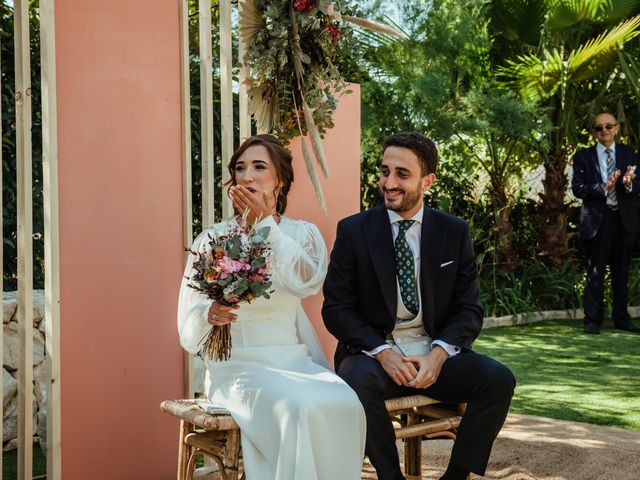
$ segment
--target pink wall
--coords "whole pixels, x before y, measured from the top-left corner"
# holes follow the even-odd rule
[[[61,291],[62,476],[66,480],[142,480],[175,479],[177,451],[177,422],[159,411],[159,403],[164,399],[182,397],[182,356],[175,325],[178,286],[182,272],[181,135],[178,1],[172,0],[97,0],[91,1],[61,0],[55,1],[58,103]]]
[[[335,126],[325,137],[324,147],[329,164],[329,179],[324,179],[320,173],[328,208],[328,216],[323,213],[316,199],[313,187],[307,175],[299,140],[292,142],[291,149],[294,155],[295,180],[291,190],[287,215],[293,218],[298,218],[315,223],[323,234],[330,253],[335,238],[337,222],[344,217],[358,212],[360,207],[359,193],[360,175],[360,85],[351,85],[353,93],[342,97],[334,117]],[[322,294],[304,300],[304,306],[315,327],[319,337],[331,362],[333,362],[333,354],[337,342],[326,330],[323,324],[320,311],[322,303]]]

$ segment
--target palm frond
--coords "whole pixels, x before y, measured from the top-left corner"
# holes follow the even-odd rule
[[[606,23],[611,24],[617,22],[634,14],[640,6],[640,0],[609,0],[603,3],[601,10],[595,20],[600,23]]]
[[[270,132],[276,124],[278,115],[277,106],[278,102],[276,90],[271,84],[263,84],[258,87],[252,86],[249,80],[249,85],[248,94],[250,102],[250,109],[251,113],[255,119],[258,132]]]
[[[584,21],[594,21],[612,0],[553,0],[549,2],[549,16],[548,27],[553,30],[562,30]]]
[[[264,18],[256,8],[253,0],[239,0],[239,29],[241,41],[246,45],[250,45],[259,31],[265,28]]]
[[[500,71],[500,75],[510,79],[510,85],[518,89],[524,97],[535,99],[543,98],[554,94],[560,89],[565,92],[567,86],[595,76],[605,71],[615,57],[616,52],[627,42],[640,34],[640,16],[636,16],[615,26],[610,30],[584,43],[578,48],[573,50],[566,56],[558,49],[546,51],[542,57],[531,55],[520,56],[516,61],[510,61],[507,67]]]
[[[610,63],[615,57],[615,53],[619,50],[621,46],[640,34],[640,15],[639,15],[617,25],[607,32],[605,32],[598,37],[588,41],[577,49],[571,52],[568,59],[568,64],[574,81],[580,81],[594,76],[605,70]]]
[[[524,0],[520,1],[506,0],[496,0],[492,2],[489,13],[491,28],[494,32],[498,33],[509,42],[522,42],[531,46],[536,46],[539,44],[541,32],[545,23],[548,10],[547,2],[536,0]]]

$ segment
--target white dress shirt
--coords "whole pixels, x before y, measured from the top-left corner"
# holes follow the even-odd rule
[[[596,145],[596,149],[602,182],[605,185],[609,180],[607,172],[607,158],[606,149],[609,148],[611,151],[611,155],[615,163],[616,157],[616,146],[615,142],[608,147],[605,147],[603,144],[599,143]],[[627,187],[625,185],[625,188],[628,193],[632,191],[632,184]],[[611,202],[607,196],[607,203]],[[623,176],[625,172],[621,172]]]
[[[414,264],[416,283],[418,293],[419,311],[417,315],[413,315],[404,305],[397,280],[396,279],[397,296],[398,300],[397,304],[396,321],[396,326],[393,333],[404,331],[410,336],[414,336],[421,335],[428,338],[422,321],[423,307],[422,309],[421,289],[419,288],[420,268],[420,262],[422,222],[424,206],[413,216],[409,219],[415,222],[406,230],[405,237],[414,257]],[[391,224],[393,240],[394,244],[399,232],[399,221],[406,220],[394,211],[387,210]],[[449,344],[441,340],[436,339],[431,342],[431,345],[437,345],[443,348],[447,352],[450,357],[459,354],[461,350],[460,347]],[[370,351],[364,351],[364,353],[373,356],[388,348],[392,348],[395,339],[381,345]]]

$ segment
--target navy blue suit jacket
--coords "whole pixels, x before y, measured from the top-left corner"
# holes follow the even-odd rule
[[[387,335],[394,330],[398,299],[394,250],[390,221],[386,208],[382,205],[341,220],[337,227],[337,233],[323,290],[324,300],[322,312],[325,325],[339,341],[335,356],[336,369],[345,356],[365,350],[372,350],[384,343]],[[420,284],[424,327],[431,337],[468,350],[482,328],[483,310],[480,303],[477,279],[477,268],[468,225],[463,219],[424,207],[421,240]]]
[[[575,196],[583,200],[580,216],[579,227],[579,237],[586,240],[594,238],[603,220],[606,204],[606,192],[602,185],[602,178],[596,148],[594,146],[575,153],[573,161],[573,169],[572,190]],[[627,192],[622,182],[622,178],[629,165],[637,165],[636,156],[632,149],[623,144],[615,143],[615,150],[616,168],[620,170],[621,174],[615,185],[622,225],[625,231],[632,233],[640,233],[640,170],[636,171],[637,176],[633,182],[631,194]]]

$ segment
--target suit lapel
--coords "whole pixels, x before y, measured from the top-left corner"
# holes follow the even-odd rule
[[[391,318],[395,319],[397,306],[397,294],[395,264],[395,259],[391,227],[387,211],[382,205],[372,210],[369,220],[365,225],[366,241],[367,245],[376,274],[384,299],[386,305],[391,315]]]
[[[438,274],[440,270],[440,264],[442,260],[446,243],[446,230],[438,221],[432,210],[425,206],[423,216],[421,235],[421,266],[420,270],[421,284],[421,294],[423,315],[423,319],[427,332],[432,336],[434,332],[434,310],[435,287]]]
[[[602,177],[602,172],[600,167],[600,163],[598,158],[596,146],[589,148],[589,154],[595,168],[595,170],[598,176],[598,181],[601,181]]]

